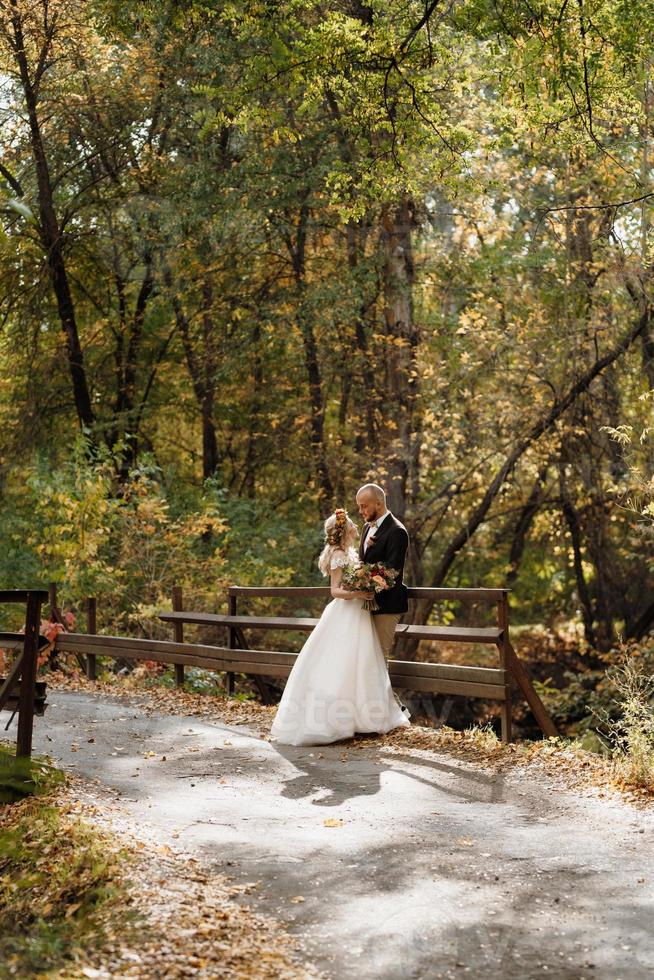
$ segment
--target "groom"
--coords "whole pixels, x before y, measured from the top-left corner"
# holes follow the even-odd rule
[[[394,585],[389,589],[375,594],[380,609],[372,613],[374,623],[386,661],[388,661],[393,645],[396,626],[402,614],[408,610],[407,590],[403,583],[403,571],[409,543],[408,534],[403,524],[395,518],[387,508],[384,489],[375,484],[366,484],[355,494],[359,513],[366,522],[359,547],[359,559],[366,563],[378,563],[398,570],[399,574]]]

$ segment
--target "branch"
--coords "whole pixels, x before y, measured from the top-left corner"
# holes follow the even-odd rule
[[[588,371],[570,387],[563,397],[558,401],[544,417],[537,421],[508,455],[493,479],[478,507],[465,523],[447,548],[439,566],[433,578],[432,587],[439,587],[444,581],[457,555],[467,543],[483,522],[497,494],[516,464],[528,449],[545,433],[550,430],[564,413],[575,401],[579,395],[586,391],[594,379],[606,368],[626,352],[636,339],[648,326],[652,310],[648,306],[636,322],[617,345],[608,353],[596,361]]]
[[[600,204],[578,205],[571,205],[542,208],[535,208],[545,217],[551,213],[566,211],[602,209],[607,210],[616,209],[633,204],[641,202],[650,198],[654,197],[654,191],[637,197],[626,200],[615,202],[608,202]]]
[[[24,191],[18,179],[14,177],[8,169],[0,162],[0,173],[10,185],[15,194],[19,197],[24,197]]]
[[[177,330],[177,323],[175,323],[161,347],[155,360],[147,382],[144,391],[137,413],[135,431],[139,433],[144,410],[159,367],[168,348]]]
[[[406,36],[400,45],[399,52],[405,52],[416,36],[422,28],[429,23],[430,19],[441,0],[432,0],[426,7],[422,17]]]

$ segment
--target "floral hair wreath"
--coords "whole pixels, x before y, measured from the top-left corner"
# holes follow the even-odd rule
[[[348,521],[348,515],[345,509],[339,508],[335,510],[335,526],[326,533],[327,542],[331,545],[341,545],[347,529]]]

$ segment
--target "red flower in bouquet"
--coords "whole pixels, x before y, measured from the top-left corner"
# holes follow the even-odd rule
[[[398,570],[387,567],[380,563],[371,564],[361,563],[352,563],[344,566],[341,582],[342,588],[349,591],[360,591],[377,593],[388,590],[394,583],[398,575]],[[380,610],[375,598],[368,600],[364,600],[364,608],[370,611]]]

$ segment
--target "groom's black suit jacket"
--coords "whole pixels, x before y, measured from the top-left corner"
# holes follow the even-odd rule
[[[368,564],[379,563],[398,570],[399,574],[392,588],[375,594],[380,609],[371,614],[401,614],[408,610],[407,590],[403,583],[403,571],[409,544],[409,537],[404,525],[389,512],[375,534],[375,539],[364,553],[365,542],[369,532],[369,527],[365,528],[361,538],[359,549],[359,559]]]

